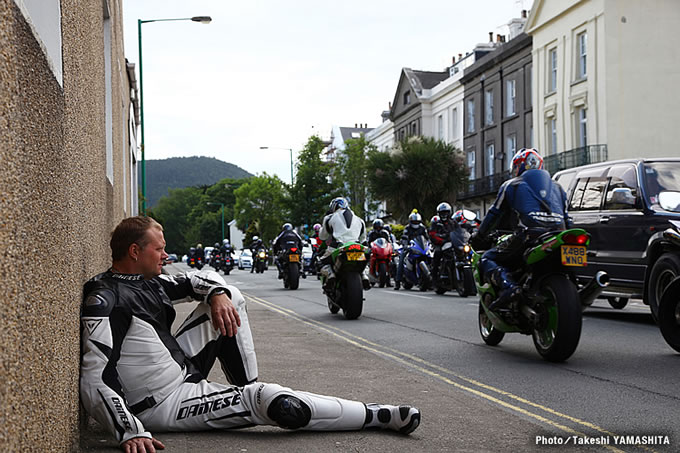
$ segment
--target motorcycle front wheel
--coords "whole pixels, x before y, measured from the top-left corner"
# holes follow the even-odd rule
[[[480,300],[478,310],[478,324],[480,333],[483,340],[487,345],[494,346],[498,345],[504,337],[505,333],[496,329],[483,308],[481,298]]]
[[[384,288],[389,282],[389,275],[387,267],[387,263],[381,262],[378,267],[378,271],[379,285],[380,288]]]
[[[538,320],[533,330],[532,335],[536,349],[543,358],[552,362],[561,362],[569,358],[577,348],[580,339],[582,324],[582,315],[578,293],[574,284],[565,275],[550,275],[541,284],[540,291],[543,301],[532,308],[538,313]]]
[[[327,298],[327,302],[329,310],[332,314],[336,314],[338,313],[340,308],[336,305],[335,305],[332,300],[328,295]]]
[[[658,313],[658,323],[662,334],[667,343],[675,350],[680,352],[680,277],[677,277],[667,286],[660,299]]]
[[[356,319],[361,315],[363,307],[363,287],[360,273],[352,273],[345,275],[343,283],[343,311],[346,319],[351,320]]]
[[[462,279],[457,282],[457,291],[460,297],[465,297],[476,294],[476,288],[474,280],[473,270],[470,268],[466,268],[462,270]]]

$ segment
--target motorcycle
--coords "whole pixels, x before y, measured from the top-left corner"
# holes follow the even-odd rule
[[[298,289],[300,277],[302,270],[302,252],[298,247],[293,247],[288,250],[281,251],[278,256],[278,262],[283,275],[284,288],[293,290]]]
[[[338,313],[342,308],[346,319],[352,320],[357,318],[361,315],[363,307],[363,293],[362,274],[368,262],[370,250],[357,242],[349,242],[340,246],[335,250],[322,263],[329,258],[336,277],[333,288],[326,288],[326,276],[321,276],[322,288],[327,297],[328,308],[332,314]]]
[[[234,262],[232,256],[228,252],[224,254],[224,258],[222,260],[222,265],[221,267],[224,273],[224,275],[229,275],[234,266]]]
[[[669,346],[680,353],[680,276],[673,278],[663,292],[659,302],[658,317],[657,321],[663,337]],[[677,246],[680,246],[680,233],[672,228],[668,228],[663,234],[664,239]]]
[[[404,271],[402,282],[405,289],[410,289],[414,286],[417,285],[421,291],[426,291],[431,285],[431,274],[429,265],[432,260],[433,253],[429,241],[422,237],[410,240],[405,256]]]
[[[188,259],[188,263],[189,267],[195,268],[199,270],[201,270],[203,266],[203,259],[200,257],[192,257]]]
[[[210,258],[210,266],[211,266],[217,271],[219,271],[222,266],[222,260],[221,253],[218,251],[213,251]]]
[[[268,254],[265,248],[262,247],[257,249],[255,254],[253,258],[253,264],[256,273],[262,273],[266,270],[267,266]]]
[[[439,272],[435,277],[435,290],[436,294],[443,294],[447,291],[455,289],[461,298],[477,294],[473,273],[472,258],[472,249],[468,243],[469,237],[462,228],[458,228],[458,231],[451,232],[451,239],[442,246],[442,254]]]
[[[390,286],[390,267],[393,256],[393,251],[392,244],[385,239],[381,237],[371,243],[371,250],[369,270],[369,278],[372,284],[378,283],[380,288],[387,286]]]
[[[521,289],[521,295],[506,307],[490,309],[490,305],[497,297],[497,289],[483,280],[479,267],[481,255],[475,251],[473,255],[474,278],[480,296],[478,312],[478,321],[480,333],[484,342],[492,346],[498,345],[506,333],[517,332],[532,336],[536,350],[545,359],[552,362],[560,362],[569,358],[575,351],[580,340],[582,321],[582,307],[589,306],[609,283],[607,274],[601,270],[586,286],[579,290],[572,267],[587,266],[587,249],[591,236],[583,229],[571,229],[537,234],[525,229],[514,234],[504,234],[496,240],[496,248],[501,249],[516,245],[524,249],[522,266],[512,272]]]

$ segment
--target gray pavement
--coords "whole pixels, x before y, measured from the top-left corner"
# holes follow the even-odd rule
[[[412,451],[423,452],[456,451],[467,452],[530,451],[556,451],[555,447],[536,446],[535,436],[546,432],[545,428],[517,415],[396,362],[379,356],[256,303],[250,303],[249,314],[257,352],[261,382],[273,382],[296,389],[363,401],[396,404],[409,402],[422,410],[422,422],[419,428],[409,436],[383,431],[337,432],[326,433],[282,430],[276,427],[256,427],[234,431],[215,431],[196,433],[154,433],[166,446],[166,451],[175,453],[242,452],[346,452]],[[90,418],[81,428],[80,452],[104,453],[119,451],[116,442]],[[179,321],[193,308],[194,304],[177,305]],[[209,378],[214,381],[227,382],[217,366]],[[569,451],[584,450],[571,445]]]

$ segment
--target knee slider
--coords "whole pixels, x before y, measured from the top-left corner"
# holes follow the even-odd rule
[[[282,394],[276,397],[270,404],[267,410],[267,416],[281,427],[288,429],[298,429],[307,425],[311,419],[311,408],[305,402],[294,396]]]

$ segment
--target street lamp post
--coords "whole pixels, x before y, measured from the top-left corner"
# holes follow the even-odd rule
[[[280,148],[276,147],[260,146],[260,149],[263,150],[269,149],[288,150],[290,153],[290,162],[291,180],[291,184],[292,186],[294,181],[293,174],[293,154],[292,156],[293,150],[290,148]]]
[[[142,20],[138,18],[138,33],[139,71],[140,93],[140,112],[141,134],[141,175],[142,197],[142,214],[146,215],[146,183],[145,160],[144,122],[143,97],[143,81],[142,58],[142,24],[152,22],[175,21],[192,21],[207,24],[211,22],[211,16],[195,16],[188,18],[162,19]]]
[[[224,223],[224,208],[225,204],[224,203],[214,202],[207,202],[207,205],[221,205],[221,216],[222,236],[222,240],[226,239],[225,238]]]

